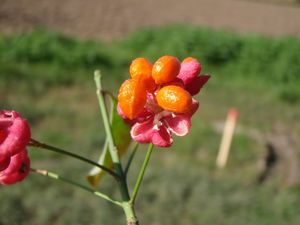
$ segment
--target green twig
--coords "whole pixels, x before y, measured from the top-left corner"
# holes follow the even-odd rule
[[[118,201],[114,200],[108,196],[98,191],[96,191],[92,189],[74,181],[67,178],[61,176],[55,173],[44,170],[35,169],[31,168],[31,172],[52,178],[53,179],[59,180],[63,182],[67,183],[74,186],[78,188],[80,188],[93,194],[114,204],[119,206],[123,207],[122,203],[121,203]]]
[[[101,113],[104,125],[108,143],[109,147],[109,151],[113,162],[116,169],[116,172],[121,179],[120,181],[120,185],[119,185],[123,201],[128,201],[130,198],[127,185],[124,174],[119,157],[117,148],[116,148],[113,137],[109,120],[109,118],[106,107],[105,102],[103,95],[101,81],[101,75],[100,71],[95,71],[94,78],[97,90],[96,91],[97,96]]]
[[[126,177],[122,168],[118,153],[118,151],[115,145],[112,133],[108,115],[103,95],[101,83],[101,76],[100,71],[95,71],[94,77],[97,89],[97,91],[96,91],[102,116],[108,143],[109,147],[109,151],[113,162],[116,169],[116,173],[121,177],[119,184],[119,188],[121,193],[122,199],[123,200],[122,205],[124,212],[126,216],[127,222],[128,225],[138,225],[138,221],[134,210],[133,204],[129,203],[130,199]]]
[[[139,146],[139,143],[136,142],[129,158],[125,168],[124,171],[125,174],[127,175],[128,172],[134,157],[136,153]]]
[[[137,180],[134,188],[132,196],[129,203],[134,204],[136,198],[142,181],[145,173],[146,168],[149,162],[153,148],[154,147],[152,143],[150,143],[148,149],[142,166]]]
[[[42,143],[33,139],[31,139],[29,145],[30,146],[44,149],[58,153],[70,156],[77,159],[90,164],[98,167],[105,171],[115,178],[116,180],[120,180],[120,176],[113,171],[104,166],[101,165],[91,160],[81,156],[67,151],[53,146],[47,145],[49,144]]]

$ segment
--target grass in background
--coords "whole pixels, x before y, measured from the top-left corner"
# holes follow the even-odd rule
[[[114,80],[127,76],[126,68],[133,57],[144,56],[154,60],[164,54],[175,55],[182,59],[188,55],[196,56],[205,66],[205,71],[216,71],[218,82],[237,82],[244,85],[248,84],[252,87],[255,82],[261,87],[277,91],[280,97],[287,102],[298,102],[300,97],[298,86],[300,82],[300,43],[299,39],[291,37],[276,39],[253,35],[249,36],[241,36],[228,32],[215,32],[209,29],[203,29],[192,27],[172,26],[167,28],[142,30],[133,34],[124,40],[111,43],[105,43],[88,41],[82,42],[69,38],[57,33],[39,29],[27,34],[0,38],[1,84],[6,84],[18,82],[18,84],[29,83],[37,89],[42,84],[42,89],[53,84],[69,84],[79,81],[86,81],[87,74],[97,68],[107,71]]]
[[[99,68],[103,71],[106,88],[116,93],[117,88],[124,79],[128,78],[128,67],[132,59],[139,56],[147,57],[153,61],[163,54],[176,55],[181,59],[191,55],[201,60],[205,72],[211,72],[213,77],[200,95],[201,104],[200,111],[195,115],[191,132],[187,138],[176,138],[172,149],[159,149],[155,151],[138,202],[137,210],[142,224],[158,225],[163,224],[270,224],[274,225],[296,224],[300,217],[298,211],[300,199],[298,189],[283,189],[277,181],[270,181],[260,187],[255,183],[260,170],[257,165],[265,150],[263,145],[249,135],[250,130],[255,130],[263,136],[269,132],[276,123],[284,123],[292,137],[300,133],[299,119],[300,83],[300,40],[292,37],[276,39],[253,35],[249,36],[241,36],[228,32],[218,32],[203,28],[180,26],[172,26],[162,28],[141,30],[124,39],[108,43],[76,40],[54,32],[39,29],[27,34],[0,38],[0,107],[18,110],[32,123],[32,132],[35,138],[63,147],[96,160],[103,142],[103,128],[98,110],[93,81],[93,70]],[[89,194],[32,174],[26,182],[10,187],[0,187],[1,202],[0,213],[0,225],[83,224],[123,224],[123,215],[115,207],[101,200],[95,199]],[[214,164],[221,136],[215,125],[224,121],[228,108],[234,106],[240,111],[239,125],[245,132],[236,134],[228,167],[223,171],[216,171]],[[32,166],[50,169],[75,178],[84,177],[89,167],[71,159],[65,159],[48,152],[31,150]],[[118,194],[109,178],[106,178],[101,188],[114,196]],[[138,153],[138,160],[130,172],[135,177],[145,152],[141,149]]]

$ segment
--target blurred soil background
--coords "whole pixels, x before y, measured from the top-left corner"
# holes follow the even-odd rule
[[[151,1],[149,0],[144,1],[134,0],[123,1],[117,0],[67,0],[63,1],[55,0],[50,1],[22,0],[15,1],[7,0],[1,0],[0,15],[0,31],[6,33],[28,31],[38,26],[46,27],[64,32],[64,33],[78,37],[90,39],[107,39],[119,37],[141,27],[150,26],[160,26],[172,23],[183,23],[192,24],[217,28],[226,28],[240,32],[257,32],[269,35],[285,35],[290,34],[300,36],[300,26],[299,28],[300,15],[299,0],[255,0],[251,1],[239,0],[189,0],[178,2],[171,0],[160,1],[156,0]]]
[[[242,224],[247,225],[289,225],[298,224],[300,220],[299,150],[300,118],[300,3],[295,0],[259,0],[255,1],[233,0],[140,1],[94,0],[37,1],[31,0],[0,0],[0,108],[13,109],[20,112],[31,124],[33,137],[96,160],[104,143],[104,133],[96,98],[93,71],[100,68],[104,77],[105,88],[116,94],[120,83],[129,77],[128,68],[132,59],[141,56],[146,57],[153,62],[159,57],[165,54],[175,55],[182,60],[191,54],[203,63],[203,73],[212,73],[212,78],[197,98],[201,103],[200,111],[193,117],[193,124],[190,134],[184,138],[175,138],[172,148],[155,150],[137,201],[137,213],[142,224],[149,225],[209,224],[222,225]],[[83,225],[111,225],[124,223],[123,213],[111,204],[95,198],[90,194],[32,173],[26,181],[14,186],[0,187],[0,225]],[[32,167],[52,170],[88,185],[85,177],[91,166],[48,152],[30,149]],[[239,112],[238,126],[234,137],[227,167],[222,170],[216,169],[215,162],[220,142],[223,125],[227,112],[230,107],[235,107]],[[143,147],[137,154],[137,158],[130,172],[129,181],[131,189],[145,153]],[[106,176],[98,189],[119,198],[115,183]]]

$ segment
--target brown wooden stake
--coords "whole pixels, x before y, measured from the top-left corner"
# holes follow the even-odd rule
[[[226,165],[229,154],[231,144],[235,128],[238,115],[238,113],[236,109],[231,108],[228,112],[227,118],[225,123],[224,130],[220,146],[216,162],[217,167],[220,168],[224,168]]]

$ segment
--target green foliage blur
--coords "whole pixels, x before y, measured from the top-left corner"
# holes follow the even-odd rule
[[[31,124],[34,138],[72,151],[92,159],[97,160],[104,142],[104,131],[95,95],[95,86],[93,82],[93,70],[101,69],[104,79],[105,88],[116,94],[120,83],[129,77],[128,69],[131,61],[137,57],[146,57],[153,62],[159,57],[166,54],[177,56],[181,60],[188,56],[198,57],[203,66],[203,73],[212,73],[212,78],[197,98],[201,103],[200,111],[193,117],[193,124],[190,134],[183,138],[175,138],[172,148],[155,150],[137,201],[137,213],[142,224],[156,225],[167,224],[208,224],[223,225],[240,224],[275,225],[296,224],[300,219],[298,211],[300,205],[299,186],[289,189],[283,188],[282,179],[269,180],[263,185],[256,184],[260,169],[258,165],[265,152],[265,146],[250,135],[253,130],[263,138],[277,122],[285,124],[292,137],[300,133],[300,112],[299,108],[300,96],[300,40],[292,37],[272,38],[255,35],[238,35],[234,33],[190,26],[175,25],[166,27],[144,29],[134,33],[123,39],[109,42],[77,40],[52,31],[37,29],[30,33],[10,36],[0,36],[0,108],[13,109],[20,112]],[[82,225],[124,224],[123,214],[120,209],[100,199],[95,199],[91,194],[31,173],[27,180],[17,185],[0,188],[0,225],[63,225],[67,224]],[[88,185],[84,179],[91,167],[80,162],[45,151],[30,149],[32,167],[54,171]],[[221,137],[220,130],[215,127],[224,121],[227,111],[231,107],[236,107],[240,113],[239,124],[240,130],[235,135],[228,164],[225,170],[220,171],[215,168],[215,161]],[[130,171],[129,182],[132,187],[145,154],[144,146],[139,151]],[[113,180],[105,176],[99,189],[116,198],[120,196]],[[298,139],[295,146],[300,146]]]
[[[208,29],[178,26],[172,26],[167,28],[157,29],[147,29],[134,33],[124,40],[107,43],[91,41],[79,41],[54,32],[37,29],[31,33],[0,38],[0,51],[1,73],[1,83],[14,82],[17,76],[19,81],[38,82],[48,85],[54,84],[69,84],[79,80],[85,80],[86,76],[82,71],[88,71],[98,68],[107,69],[116,76],[119,71],[123,72],[134,57],[141,56],[147,57],[154,61],[158,57],[165,54],[175,55],[181,59],[191,55],[201,60],[209,71],[219,69],[229,74],[231,79],[251,80],[257,82],[264,82],[264,85],[277,86],[280,98],[288,102],[298,102],[300,97],[298,86],[300,82],[300,42],[297,38],[289,37],[274,39],[255,35],[241,36],[226,31],[216,32]]]

